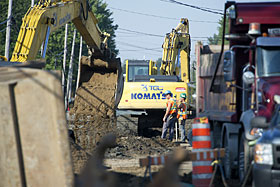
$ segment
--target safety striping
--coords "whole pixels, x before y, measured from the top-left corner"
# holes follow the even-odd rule
[[[210,158],[214,158],[214,152],[210,152]]]
[[[192,144],[193,145],[193,149],[209,148],[211,148],[211,141],[193,141]]]
[[[165,163],[165,161],[164,156],[161,156],[162,165],[166,164]]]
[[[213,177],[212,176],[212,174],[193,174],[192,177],[192,179],[205,179]]]
[[[212,161],[193,161],[192,163],[193,167],[198,166],[204,166],[211,165]]]
[[[194,150],[192,151],[194,152],[189,152],[185,153],[186,155],[186,161],[193,161],[193,165],[202,164],[211,164],[211,162],[212,160],[220,158],[220,157],[224,157],[225,151],[224,149],[207,149],[205,150],[200,150],[202,151]],[[139,162],[140,166],[157,165],[161,165],[165,164],[167,159],[168,159],[168,156],[160,155],[162,156],[154,157],[148,157],[140,159],[139,158]]]
[[[202,148],[200,149],[193,149],[192,152],[207,152],[208,151],[213,152],[215,149],[214,150],[209,148]]]
[[[210,129],[210,125],[208,124],[203,124],[199,123],[197,124],[192,124],[192,129]]]
[[[193,142],[198,141],[211,141],[211,140],[210,136],[193,136],[192,139]]]
[[[206,160],[207,158],[207,152],[203,152],[203,159]]]
[[[158,158],[154,157],[153,159],[154,163],[154,165],[158,165]]]
[[[210,164],[210,166],[208,165],[206,166],[194,166],[193,169],[192,174],[203,174],[212,173],[213,172],[213,168]]]
[[[210,136],[210,129],[208,128],[195,128],[193,129],[192,130],[192,135],[195,136]]]

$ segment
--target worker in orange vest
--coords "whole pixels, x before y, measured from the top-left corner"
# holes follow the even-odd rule
[[[177,104],[178,107],[177,108],[178,112],[177,110],[177,116],[179,127],[181,134],[181,141],[184,142],[185,142],[185,122],[187,118],[187,105],[185,101],[187,96],[186,97],[186,93],[181,93],[180,96],[180,98]]]
[[[172,92],[169,90],[167,90],[164,94],[167,100],[166,106],[166,112],[163,118],[163,125],[162,134],[161,138],[166,138],[167,130],[169,127],[169,140],[173,140],[174,131],[175,123],[177,120],[176,115],[177,117],[177,107],[176,100],[172,98]]]

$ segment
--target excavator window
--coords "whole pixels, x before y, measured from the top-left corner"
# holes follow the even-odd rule
[[[147,65],[129,65],[128,70],[128,81],[131,82],[133,81],[135,76],[138,75],[149,75],[149,66]]]

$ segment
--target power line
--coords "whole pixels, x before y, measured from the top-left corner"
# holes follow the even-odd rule
[[[120,11],[129,13],[141,15],[146,16],[159,18],[164,19],[174,20],[178,21],[179,20],[178,18],[170,17],[161,16],[152,14],[144,13],[133,11],[123,9],[111,7],[108,7],[111,9]],[[210,23],[217,23],[219,22],[209,21],[195,20],[189,19],[190,22],[195,22]]]
[[[120,28],[117,29],[121,30],[133,33],[141,34],[149,36],[160,37],[162,38],[166,36],[155,34],[149,33],[137,31],[123,28],[118,27]],[[196,36],[192,37],[192,36],[189,38],[209,38],[206,36]]]
[[[223,15],[223,13],[219,11],[215,11],[212,9],[211,11],[211,8],[205,8],[204,6],[204,8],[193,5],[188,4],[173,0],[161,0],[159,1],[168,2],[181,5],[189,7],[203,11],[215,14],[222,15]]]
[[[121,28],[117,28],[124,31],[126,31],[136,33],[145,35],[157,37],[161,37],[161,38],[164,36],[155,34],[141,32],[128,29]]]
[[[161,53],[162,51],[161,50],[157,50],[157,48],[149,48],[143,47],[136,45],[124,42],[120,41],[116,41],[120,44],[121,44],[132,47],[139,48],[140,49],[152,51],[159,52]]]
[[[0,25],[4,24],[10,20],[11,19],[11,15],[9,18],[4,21],[0,22]]]

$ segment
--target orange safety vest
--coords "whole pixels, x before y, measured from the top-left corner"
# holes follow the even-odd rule
[[[186,111],[187,107],[187,106],[185,102],[180,103],[183,104],[183,108],[180,108],[178,111],[177,118],[180,119],[180,118],[185,119],[187,118],[187,109]]]
[[[177,107],[176,104],[176,100],[172,98],[168,100],[166,104],[167,108],[168,106],[168,102],[171,102],[171,106],[169,114],[172,114],[178,112],[176,111]]]

